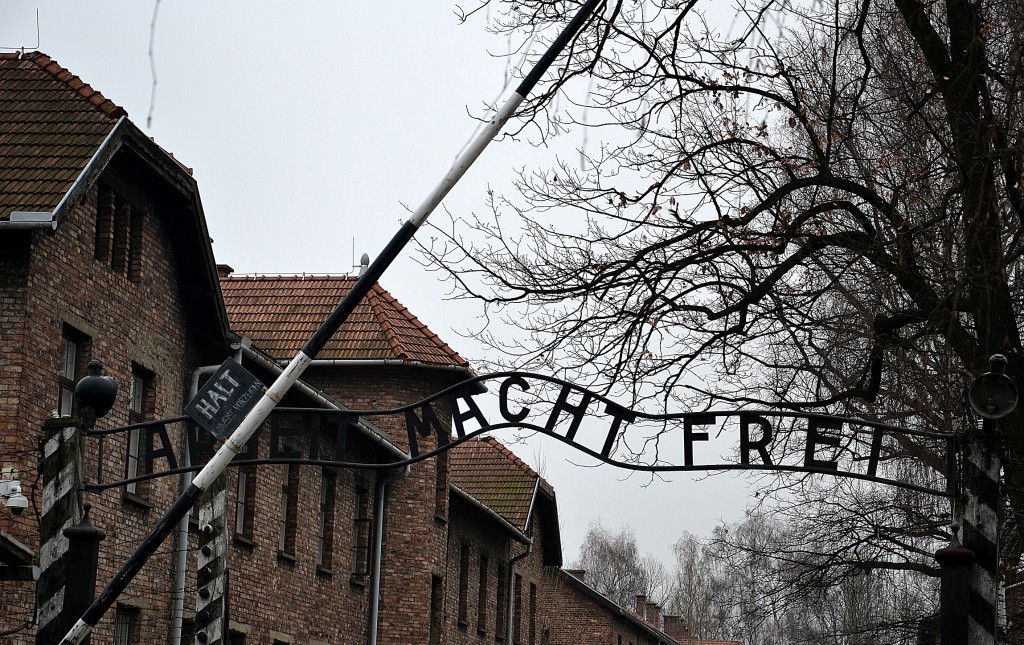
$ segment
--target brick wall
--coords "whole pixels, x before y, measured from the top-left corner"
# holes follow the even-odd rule
[[[180,290],[188,285],[178,285],[179,259],[172,250],[167,221],[183,215],[174,211],[147,211],[141,216],[135,277],[112,270],[110,262],[95,259],[97,194],[95,190],[64,220],[57,231],[5,234],[0,242],[5,248],[0,289],[0,324],[5,330],[0,339],[0,415],[0,441],[4,462],[13,459],[27,491],[39,509],[41,482],[34,478],[41,424],[57,406],[62,330],[67,326],[82,335],[84,355],[79,358],[79,377],[88,359],[99,359],[120,385],[114,409],[96,425],[105,428],[128,424],[129,392],[133,365],[154,374],[155,394],[150,412],[155,419],[180,414],[190,373],[202,358],[194,355]],[[121,488],[83,495],[93,505],[94,522],[108,534],[101,544],[99,586],[108,581],[178,492],[178,477],[169,477],[146,484],[142,504],[126,500]],[[166,639],[174,546],[171,539],[161,547],[125,593],[121,604],[137,609],[139,638]],[[126,435],[85,440],[85,480],[91,483],[121,479],[125,471]],[[37,551],[34,509],[12,524],[9,513],[0,514],[0,527]],[[110,616],[99,624],[93,642],[110,641]],[[182,427],[168,429],[180,452]],[[29,642],[35,639],[19,633],[11,643]],[[19,586],[18,597],[31,597]]]

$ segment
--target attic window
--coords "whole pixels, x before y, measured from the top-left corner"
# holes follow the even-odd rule
[[[113,272],[123,275],[135,283],[141,279],[142,243],[146,208],[129,201],[118,191],[108,184],[99,184],[97,188],[95,237],[94,254],[95,259],[108,265]]]

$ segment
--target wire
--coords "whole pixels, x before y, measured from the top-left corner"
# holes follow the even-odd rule
[[[151,70],[152,81],[150,103],[149,111],[147,115],[146,124],[148,130],[151,126],[152,120],[154,114],[157,82],[156,68],[154,54],[154,47],[156,27],[160,0],[155,0],[153,14],[151,22],[150,31],[149,47],[148,52]]]

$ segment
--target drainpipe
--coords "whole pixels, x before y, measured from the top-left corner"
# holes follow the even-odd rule
[[[187,566],[188,544],[188,530],[191,513],[190,508],[179,522],[177,532],[177,558],[175,566],[175,581],[174,585],[171,636],[171,645],[181,645],[184,615],[185,579]],[[204,376],[212,376],[220,366],[217,365],[200,367],[193,371],[190,383],[189,400],[195,397],[201,380]],[[186,489],[191,482],[191,474],[187,472],[181,475],[182,490]],[[185,468],[191,466],[190,453],[186,446],[184,453],[184,462]]]
[[[532,552],[534,540],[530,539],[523,553],[510,559],[508,564],[507,595],[507,607],[506,612],[507,620],[505,641],[508,645],[512,645],[514,620],[519,618],[513,615],[514,605],[514,565],[520,560],[528,556]],[[528,533],[531,527],[532,517],[537,498],[537,495],[540,483],[540,476],[536,480],[530,506],[524,527]]]
[[[371,575],[371,603],[368,645],[377,645],[380,593],[381,562],[383,535],[384,513],[386,488],[391,484],[407,477],[410,472],[410,465],[407,464],[401,472],[378,481],[376,493],[376,511],[374,519],[374,546],[373,569]]]

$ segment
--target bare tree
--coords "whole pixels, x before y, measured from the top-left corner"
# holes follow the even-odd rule
[[[667,595],[668,577],[663,564],[652,554],[640,555],[634,530],[627,526],[620,527],[615,533],[605,529],[598,521],[590,525],[581,547],[579,557],[573,566],[586,571],[586,582],[591,586],[621,606],[632,609],[637,595],[643,595],[651,602],[663,604]]]
[[[610,133],[575,160],[521,174],[517,196],[494,196],[490,213],[457,219],[428,249],[435,267],[448,274],[462,296],[480,299],[490,320],[501,319],[523,331],[509,343],[489,337],[516,367],[555,371],[656,411],[702,408],[721,403],[842,413],[949,432],[974,424],[962,392],[995,352],[1008,356],[1007,374],[1024,384],[1024,356],[1021,352],[1022,148],[1021,86],[1024,4],[1010,0],[833,0],[740,0],[724,22],[713,1],[611,1],[577,38],[567,58],[523,108],[517,136],[546,138],[575,127]],[[819,543],[818,586],[859,570],[927,570],[928,539],[942,539],[949,509],[933,508],[890,534],[891,522],[862,507],[861,491],[839,489],[842,520],[851,530]],[[573,3],[527,0],[494,6],[493,27],[504,34],[544,40],[563,22]],[[1024,409],[1002,420],[1007,443],[1006,473],[1010,527],[1024,505],[1024,474],[1017,456],[1024,450]],[[905,439],[886,446],[887,456],[911,456],[941,471],[944,466],[931,446]],[[805,492],[805,482],[778,480],[779,490]],[[1022,540],[1015,533],[1006,540],[1012,551]],[[900,474],[915,479],[925,471],[912,469]]]

